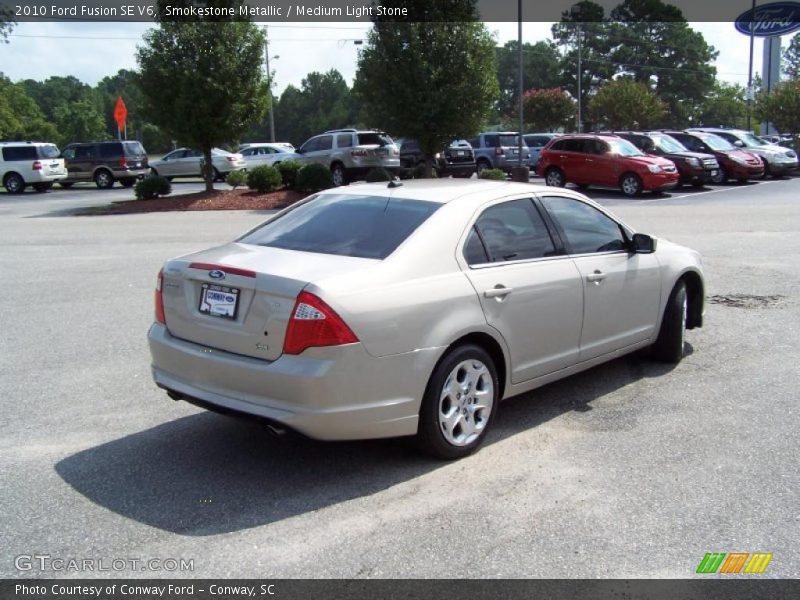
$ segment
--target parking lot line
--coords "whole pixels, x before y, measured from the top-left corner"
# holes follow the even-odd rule
[[[656,198],[638,201],[641,203],[647,203],[685,198],[693,198],[702,195],[711,194],[726,191],[731,191],[751,188],[749,186],[743,187],[732,187],[726,186],[719,188],[700,192],[678,195],[676,196],[672,195],[665,197]],[[774,180],[772,181],[762,181],[758,182],[758,185],[765,185],[777,183],[784,180]]]

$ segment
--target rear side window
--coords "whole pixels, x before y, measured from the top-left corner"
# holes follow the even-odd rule
[[[100,147],[100,157],[105,159],[109,159],[118,157],[122,156],[122,145],[119,143],[104,143],[99,145]]]
[[[562,149],[566,151],[577,152],[585,152],[585,144],[586,140],[582,139],[570,139],[564,141],[564,145]]]
[[[34,160],[38,159],[36,147],[28,145],[23,146],[11,146],[3,147],[2,152],[4,161],[17,161]]]
[[[338,134],[336,138],[336,142],[337,148],[343,148],[352,147],[352,136],[348,132],[343,134]]]
[[[123,142],[123,146],[126,156],[140,156],[146,154],[145,150],[141,143],[137,141],[127,141]]]
[[[502,203],[486,209],[476,222],[474,229],[488,254],[490,262],[501,262],[545,257],[555,254],[553,242],[541,217],[531,201],[526,198]],[[478,256],[477,249],[473,244],[473,248],[465,248],[465,258],[470,261],[467,250]]]
[[[394,143],[391,137],[385,134],[376,132],[371,132],[369,133],[361,133],[357,134],[359,145],[376,145],[383,146],[390,145]]]
[[[582,202],[571,198],[550,196],[542,198],[542,202],[555,221],[558,228],[567,243],[571,254],[582,254],[625,250],[627,246],[621,227],[617,223],[597,209]]]
[[[238,239],[242,243],[317,253],[376,259],[385,259],[434,212],[440,207],[438,203],[416,200],[371,196],[359,196],[339,194],[318,196]]]

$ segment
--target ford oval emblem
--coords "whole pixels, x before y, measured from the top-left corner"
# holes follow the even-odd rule
[[[744,12],[736,19],[735,24],[737,31],[746,35],[752,34],[758,37],[766,37],[783,35],[800,28],[800,2],[792,1],[783,1],[764,4]]]
[[[224,279],[226,276],[225,272],[221,270],[213,270],[209,272],[209,277],[210,277],[214,279]]]

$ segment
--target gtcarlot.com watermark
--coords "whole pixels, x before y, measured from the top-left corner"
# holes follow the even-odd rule
[[[15,567],[18,571],[25,572],[37,571],[42,572],[131,572],[194,572],[194,559],[176,558],[147,558],[123,557],[83,558],[54,556],[44,553],[36,554],[22,554],[15,557],[14,562]]]

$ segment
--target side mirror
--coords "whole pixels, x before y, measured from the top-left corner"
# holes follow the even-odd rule
[[[655,239],[648,235],[640,233],[634,233],[631,243],[631,250],[637,254],[647,254],[655,252],[657,244]]]
[[[733,145],[739,148],[740,148],[744,147],[744,143],[742,141],[738,140],[737,140],[733,142]]]

